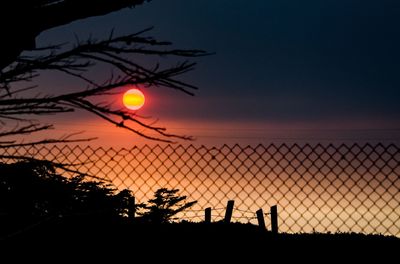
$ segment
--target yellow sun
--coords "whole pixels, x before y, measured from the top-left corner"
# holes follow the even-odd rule
[[[129,89],[123,96],[123,103],[125,106],[127,108],[131,110],[137,110],[141,108],[144,105],[145,101],[145,97],[143,93],[140,90],[136,89]]]

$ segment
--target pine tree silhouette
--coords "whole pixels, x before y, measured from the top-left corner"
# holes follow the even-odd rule
[[[142,220],[146,222],[155,223],[167,223],[173,220],[173,216],[177,214],[194,205],[197,201],[188,202],[184,202],[187,197],[177,195],[177,192],[179,192],[179,189],[174,189],[170,190],[165,188],[159,188],[155,193],[153,199],[148,200],[148,205],[144,204],[139,204],[137,208],[147,210],[144,212],[138,212],[138,214],[142,216]]]

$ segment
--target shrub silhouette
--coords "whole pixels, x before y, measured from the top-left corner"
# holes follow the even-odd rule
[[[156,224],[172,222],[173,216],[182,211],[194,205],[198,201],[187,202],[183,201],[188,197],[176,195],[178,191],[179,193],[179,189],[174,189],[170,190],[165,188],[159,188],[155,193],[153,199],[148,200],[148,205],[144,204],[137,205],[139,209],[144,209],[144,212],[138,212],[138,214],[142,216],[141,220],[145,222],[156,223]]]
[[[130,190],[126,189],[118,192],[112,185],[100,180],[90,180],[81,174],[71,177],[66,177],[57,173],[54,165],[49,161],[30,160],[18,162],[11,164],[0,163],[0,235],[5,235],[24,228],[33,224],[45,221],[49,219],[69,219],[78,225],[83,222],[105,224],[126,219],[134,209],[134,198]],[[178,196],[178,189],[169,190],[164,187],[155,192],[153,199],[149,200],[147,204],[140,204],[135,207],[139,209],[139,223],[166,223],[173,220],[173,216],[192,206],[195,202],[185,202],[186,196]]]
[[[0,212],[2,224],[2,228],[16,228],[45,219],[52,218],[75,217],[73,216],[86,217],[91,217],[107,219],[120,219],[128,214],[129,210],[134,198],[129,190],[124,190],[119,192],[110,185],[102,181],[86,180],[88,178],[80,175],[68,178],[57,174],[54,167],[50,161],[26,161],[9,164],[0,163]]]

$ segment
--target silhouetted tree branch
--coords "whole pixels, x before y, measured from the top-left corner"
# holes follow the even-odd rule
[[[166,142],[172,142],[173,138],[178,139],[191,139],[190,137],[171,134],[167,133],[165,128],[159,127],[152,124],[148,124],[134,112],[123,109],[115,109],[110,105],[95,103],[94,98],[116,92],[126,85],[143,86],[161,86],[177,90],[193,96],[194,86],[178,80],[176,77],[193,69],[196,64],[192,62],[184,61],[172,66],[162,67],[157,61],[153,67],[145,67],[135,62],[131,57],[136,54],[145,55],[150,57],[161,56],[194,57],[208,55],[202,50],[182,50],[169,48],[171,43],[157,40],[144,36],[151,28],[133,34],[115,37],[111,34],[109,38],[99,41],[91,39],[84,42],[80,41],[73,47],[67,47],[59,45],[35,49],[20,56],[10,65],[3,70],[0,75],[0,121],[4,125],[7,120],[17,121],[21,123],[29,123],[8,131],[0,132],[0,137],[32,133],[52,128],[52,126],[43,126],[28,116],[55,114],[75,111],[81,109],[91,113],[115,125],[148,139]],[[39,88],[35,86],[29,86],[25,88],[15,85],[31,81],[43,71],[57,71],[81,80],[85,84],[86,88],[75,91],[53,95],[38,95],[32,96],[32,90]],[[88,77],[88,71],[98,64],[107,65],[117,70],[118,75],[113,75],[105,82],[101,83]],[[27,143],[14,142],[5,144],[0,141],[0,147],[14,147],[20,144],[43,144],[82,140],[61,138]],[[155,136],[142,132],[141,128],[153,132]]]
[[[105,0],[6,0],[0,2],[0,24],[3,25],[2,30],[2,40],[0,43],[0,70],[14,61],[17,56],[24,50],[36,48],[35,38],[43,31],[81,19],[95,16],[99,16],[128,7],[133,7],[141,4],[146,0],[115,0],[111,1]]]

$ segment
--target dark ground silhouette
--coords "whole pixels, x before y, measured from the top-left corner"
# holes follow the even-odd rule
[[[55,254],[60,257],[73,260],[78,259],[87,259],[91,261],[98,261],[112,256],[113,261],[123,261],[144,262],[189,263],[203,261],[214,263],[210,260],[231,261],[242,259],[249,261],[264,259],[263,263],[268,263],[272,259],[283,261],[302,261],[324,263],[328,259],[338,261],[351,260],[360,261],[374,259],[382,261],[396,258],[400,243],[400,238],[357,234],[280,234],[275,236],[268,232],[262,231],[255,225],[214,223],[210,224],[199,223],[151,224],[138,224],[104,221],[100,219],[80,217],[47,222],[39,227],[30,230],[4,241],[8,250],[20,252],[32,251],[37,253],[41,252],[37,257],[41,259],[53,259],[49,254]]]
[[[127,214],[131,195],[128,191],[116,192],[111,187],[95,181],[84,181],[82,177],[66,178],[56,174],[50,162],[20,162],[12,165],[0,164],[0,205],[1,233],[0,242],[3,255],[15,260],[26,257],[28,251],[30,260],[39,259],[63,259],[95,261],[110,257],[115,261],[131,261],[145,258],[148,262],[184,263],[202,260],[213,263],[210,259],[230,260],[249,259],[311,260],[311,262],[321,260],[316,256],[324,255],[323,260],[328,258],[339,260],[345,255],[359,261],[363,259],[378,258],[382,260],[396,255],[400,246],[400,239],[392,236],[355,234],[348,233],[332,234],[281,234],[275,235],[252,224],[214,222],[209,224],[188,222],[170,223],[166,221],[148,221],[144,218],[132,218]],[[170,198],[177,192],[168,192]]]

